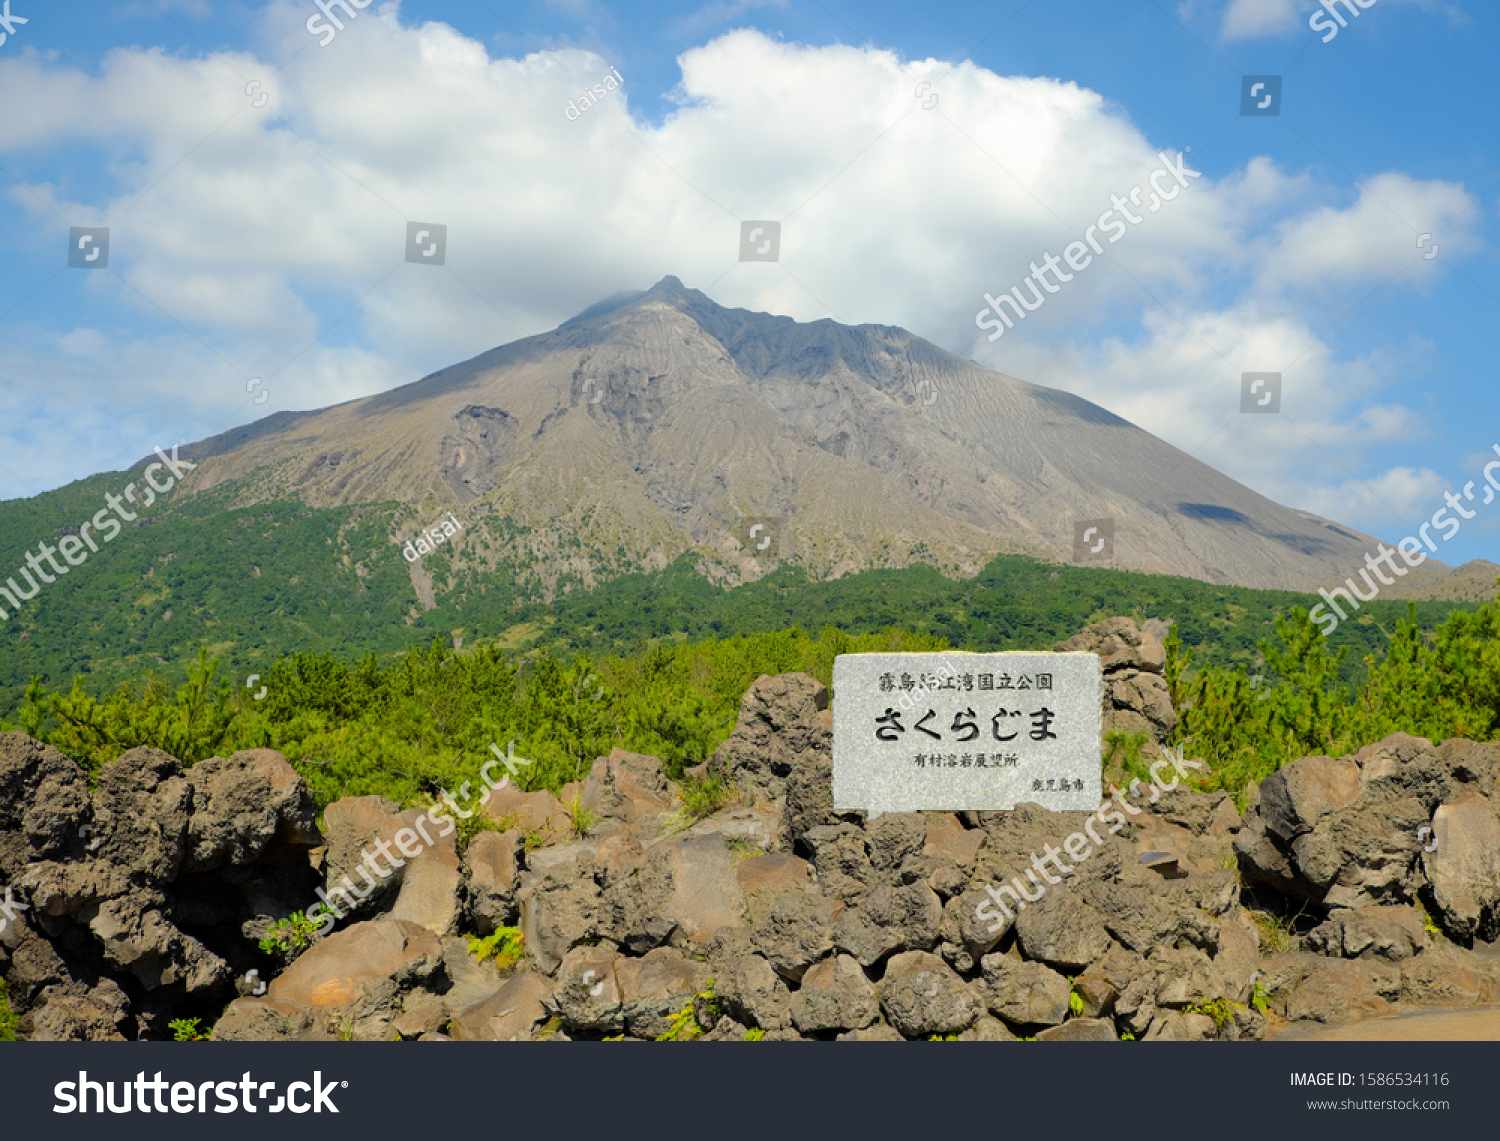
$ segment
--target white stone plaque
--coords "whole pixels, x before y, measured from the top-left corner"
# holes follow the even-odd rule
[[[1095,811],[1102,800],[1101,737],[1101,665],[1096,653],[985,652],[846,654],[835,660],[833,698],[833,791],[835,810],[880,813],[925,810],[1005,810],[1027,802],[1058,811]]]

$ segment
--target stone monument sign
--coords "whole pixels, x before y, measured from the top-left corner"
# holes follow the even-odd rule
[[[846,653],[835,660],[833,698],[833,791],[835,810],[880,813],[925,810],[1004,810],[1029,802],[1057,811],[1095,811],[1102,798],[1101,754],[1101,669],[1098,655],[1087,652],[938,653]]]

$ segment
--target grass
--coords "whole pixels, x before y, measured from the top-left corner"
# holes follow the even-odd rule
[[[1270,1017],[1269,1000],[1270,996],[1258,979],[1254,982],[1250,1001],[1252,1007],[1265,1017]]]
[[[1246,909],[1259,931],[1261,950],[1276,953],[1291,952],[1301,942],[1295,931],[1295,921],[1301,915],[1290,917],[1279,916],[1269,911]]]
[[[682,806],[667,822],[662,832],[662,836],[670,836],[681,832],[737,800],[739,791],[721,778],[712,776],[687,776],[679,783],[677,792]]]
[[[550,832],[550,826],[526,830],[523,834],[523,846],[525,851],[532,852],[546,845]]]
[[[1444,932],[1434,918],[1425,901],[1420,901],[1424,931],[1430,936],[1437,938],[1441,938]]]
[[[504,832],[515,826],[513,815],[508,815],[503,821],[496,821],[482,810],[473,811],[468,818],[457,817],[456,849],[460,855],[466,853],[469,846],[478,835],[486,831]]]
[[[1106,785],[1112,781],[1121,787],[1127,787],[1131,779],[1138,779],[1148,782],[1152,779],[1149,768],[1155,757],[1146,751],[1152,740],[1151,735],[1146,732],[1127,733],[1112,729],[1105,733],[1101,767]]]
[[[1208,1016],[1213,1021],[1216,1034],[1222,1035],[1224,1029],[1234,1021],[1237,1004],[1225,998],[1218,998],[1202,1004],[1191,1004],[1186,1007],[1187,1012]]]
[[[757,858],[766,854],[765,846],[745,837],[733,837],[728,844],[731,857],[735,862]]]
[[[586,836],[590,828],[597,823],[599,818],[598,814],[582,805],[581,796],[575,795],[567,807],[571,835],[582,838]]]
[[[698,1000],[703,1000],[709,1014],[716,1019],[722,1012],[720,1001],[714,993],[715,979],[709,978],[703,991],[693,996],[673,1017],[669,1029],[655,1039],[659,1042],[669,1042],[692,1041],[700,1038],[706,1033],[697,1019],[695,1010]]]
[[[497,969],[506,970],[515,964],[524,953],[524,939],[520,927],[500,927],[487,937],[472,936],[468,937],[468,951],[476,956],[477,960],[481,964],[492,956]]]
[[[687,777],[679,784],[678,794],[690,823],[694,823],[711,815],[733,802],[736,798],[736,790],[721,778],[713,776]]]
[[[0,978],[0,1042],[16,1042],[15,1030],[18,1023],[18,1019],[9,1004],[5,980]]]

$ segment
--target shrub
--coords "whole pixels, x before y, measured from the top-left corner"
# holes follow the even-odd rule
[[[300,910],[285,918],[277,920],[271,924],[268,934],[259,941],[259,947],[264,953],[294,956],[313,944],[316,940],[320,924],[311,920]]]
[[[9,1004],[5,980],[0,977],[0,1042],[16,1042],[15,1031],[18,1019],[14,1014]]]
[[[180,1019],[169,1022],[168,1027],[173,1031],[174,1041],[202,1041],[209,1040],[209,1036],[200,1032],[200,1019],[194,1018],[192,1019]]]
[[[571,834],[576,837],[584,837],[592,826],[598,822],[598,814],[583,806],[580,795],[575,795],[567,806]]]
[[[519,927],[501,927],[487,937],[472,936],[468,937],[468,951],[476,956],[478,962],[482,963],[492,956],[497,969],[505,970],[514,965],[524,953],[524,938]]]

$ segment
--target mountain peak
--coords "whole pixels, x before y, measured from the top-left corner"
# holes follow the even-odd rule
[[[700,291],[686,288],[677,276],[667,275],[647,290],[619,291],[585,309],[558,327],[566,328],[609,313],[643,300],[663,301],[683,310],[706,305],[712,307],[716,304]]]

